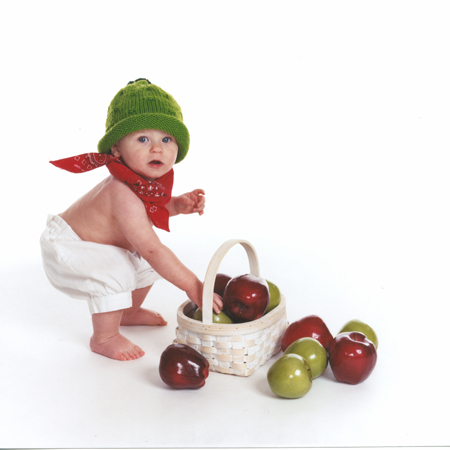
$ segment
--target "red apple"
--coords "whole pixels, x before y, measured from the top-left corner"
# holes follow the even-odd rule
[[[330,366],[335,377],[338,381],[353,384],[358,384],[366,380],[372,372],[376,364],[377,358],[377,352],[375,346],[363,333],[357,332],[344,332],[337,335],[330,345],[329,354],[329,360]]]
[[[290,324],[287,328],[282,338],[281,345],[281,350],[284,352],[291,343],[303,337],[310,337],[319,341],[328,352],[329,347],[333,338],[328,328],[321,318],[315,315],[310,315]]]
[[[214,289],[214,293],[218,294],[221,297],[223,297],[226,285],[230,281],[232,277],[228,275],[221,273],[217,273],[215,280]]]
[[[205,381],[209,374],[209,364],[207,359],[201,354],[191,347],[183,344],[172,344],[167,347],[162,354],[160,360],[159,371],[162,381],[172,388],[183,389],[197,389],[205,385]]]
[[[233,322],[238,323],[246,322],[255,320],[263,316],[270,302],[270,296],[268,284],[265,279],[250,274],[246,274],[231,279],[228,283],[225,290],[223,298],[223,309],[225,313]]]

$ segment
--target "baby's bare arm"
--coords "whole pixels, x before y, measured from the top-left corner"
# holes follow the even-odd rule
[[[189,298],[201,308],[202,304],[202,295],[203,285],[196,275],[183,264],[169,248],[162,243],[155,232],[146,212],[143,202],[123,183],[117,182],[113,189],[113,214],[126,239],[149,263],[157,273],[180,289],[186,292]],[[215,298],[215,311],[219,312],[222,306],[221,302]]]

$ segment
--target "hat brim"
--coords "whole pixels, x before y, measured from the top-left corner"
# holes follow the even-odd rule
[[[98,144],[98,149],[99,153],[110,153],[111,148],[118,140],[127,135],[134,132],[145,129],[156,129],[164,131],[170,134],[176,139],[178,146],[178,153],[175,163],[181,162],[185,157],[189,148],[190,137],[187,127],[179,120],[173,116],[157,113],[148,113],[129,117],[117,123],[109,130],[105,134]]]

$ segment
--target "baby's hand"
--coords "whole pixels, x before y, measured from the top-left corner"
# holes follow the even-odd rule
[[[203,308],[202,295],[203,297],[203,284],[198,279],[196,284],[190,289],[186,291],[189,299],[193,302],[202,310]],[[213,309],[216,314],[220,313],[223,307],[222,298],[218,294],[214,293],[213,296]]]
[[[223,307],[223,303],[222,299],[219,295],[214,293],[213,296],[213,309],[216,314],[219,314],[221,311]]]
[[[196,213],[198,212],[200,216],[204,213],[205,203],[205,191],[201,189],[197,189],[193,191],[174,198],[174,207],[178,215],[179,214],[187,214]]]

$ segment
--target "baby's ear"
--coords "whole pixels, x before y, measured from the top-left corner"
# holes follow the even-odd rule
[[[111,148],[111,154],[116,157],[120,156],[119,146],[118,143],[115,143]]]

